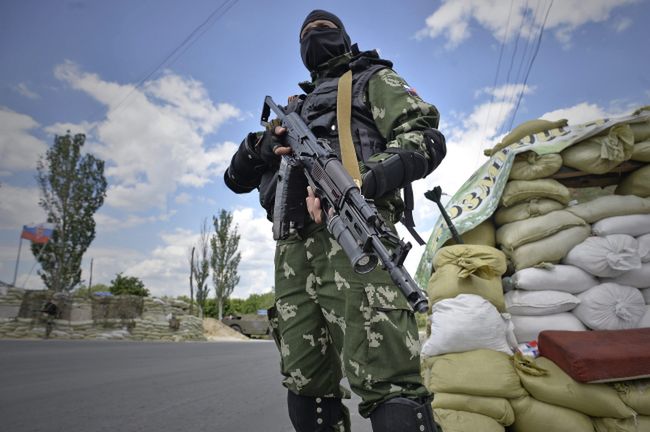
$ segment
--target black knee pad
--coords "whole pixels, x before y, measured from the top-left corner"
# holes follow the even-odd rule
[[[288,391],[288,402],[289,416],[296,432],[327,432],[335,430],[334,426],[342,420],[344,416],[344,408],[340,398],[329,398],[313,397],[297,395],[291,391]]]
[[[437,432],[438,430],[434,421],[432,408],[429,400],[415,400],[402,397],[397,397],[388,400],[382,403],[372,412],[370,416],[373,432]]]

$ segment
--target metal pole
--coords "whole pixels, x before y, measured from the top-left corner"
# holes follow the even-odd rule
[[[90,267],[90,272],[88,288],[88,296],[90,299],[91,295],[92,281],[93,268],[93,264],[94,258],[91,258]]]
[[[22,244],[22,232],[21,230],[21,234],[19,237],[19,245],[14,275],[12,284],[11,285],[15,287],[16,280],[17,278],[17,274],[19,266],[19,260],[21,252]]]

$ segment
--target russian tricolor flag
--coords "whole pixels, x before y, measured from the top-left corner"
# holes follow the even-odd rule
[[[32,226],[24,225],[21,235],[21,238],[29,240],[34,243],[41,244],[47,243],[52,236],[54,227],[54,225],[50,223],[43,223],[36,225]]]

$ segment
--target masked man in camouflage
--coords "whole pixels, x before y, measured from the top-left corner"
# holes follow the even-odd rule
[[[359,409],[362,416],[370,417],[374,432],[408,432],[435,431],[429,393],[421,381],[418,331],[413,310],[381,266],[365,275],[355,274],[345,253],[326,229],[318,199],[303,181],[297,181],[288,198],[293,229],[288,237],[277,241],[275,260],[275,306],[268,313],[280,352],[284,386],[288,389],[289,418],[297,432],[349,431],[349,414],[340,399],[349,397],[349,392],[339,384],[344,375],[353,389],[362,399]],[[301,57],[313,80],[300,84],[306,94],[289,98],[285,111],[298,113],[318,139],[326,139],[340,155],[336,112],[338,79],[345,72],[352,70],[352,137],[362,176],[362,193],[368,199],[373,199],[379,211],[391,226],[401,218],[405,206],[399,191],[432,172],[446,155],[445,138],[438,130],[439,114],[434,106],[424,102],[391,68],[393,63],[379,58],[375,51],[361,52],[353,45],[340,19],[329,12],[314,9],[306,18],[300,30]],[[278,127],[272,130],[249,134],[241,144],[224,176],[227,186],[237,194],[259,189],[261,203],[272,221],[280,155],[291,151],[283,142],[284,128]]]

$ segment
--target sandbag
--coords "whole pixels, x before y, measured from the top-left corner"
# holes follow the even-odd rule
[[[543,268],[528,268],[518,271],[511,277],[514,287],[518,289],[532,291],[539,291],[546,290],[551,286],[554,290],[566,292],[572,294],[577,294],[599,284],[598,280],[593,276],[578,267],[567,265],[558,264],[556,265],[549,265]]]
[[[635,142],[631,158],[631,160],[639,161],[644,162],[650,162],[650,140],[639,142]]]
[[[568,122],[565,118],[557,121],[550,121],[539,119],[522,122],[503,138],[502,141],[489,150],[486,150],[484,153],[489,156],[504,148],[521,140],[527,136],[553,129],[567,126]]]
[[[583,331],[587,329],[576,316],[569,312],[543,316],[524,316],[512,315],[511,319],[514,326],[514,332],[518,343],[524,343],[538,339],[539,333],[545,330]]]
[[[431,314],[430,335],[422,346],[421,353],[423,357],[432,356],[456,352],[464,352],[484,348],[503,352],[512,356],[512,351],[508,345],[506,338],[509,321],[503,318],[493,304],[478,295],[462,294],[452,299],[446,299],[433,304]]]
[[[556,314],[570,311],[576,307],[581,301],[575,296],[565,292],[549,290],[539,291],[530,291],[515,290],[505,293],[506,310],[513,315],[535,316]]]
[[[433,400],[432,405],[433,409],[442,409],[471,412],[489,417],[495,420],[500,424],[504,426],[510,426],[514,421],[514,413],[508,400],[503,398],[475,396],[462,394],[436,393]]]
[[[637,237],[639,255],[642,263],[650,262],[650,234],[647,234]]]
[[[645,304],[642,294],[638,289],[612,283],[604,283],[577,295],[581,303],[573,310],[573,314],[585,325],[593,330],[616,330],[636,328],[646,310]]]
[[[635,143],[645,141],[650,139],[650,121],[645,121],[643,122],[630,123],[630,127],[632,131],[634,138]]]
[[[634,146],[634,135],[629,125],[625,124],[620,124],[611,127],[607,132],[585,140],[571,146],[561,152],[564,165],[587,173],[596,174],[604,174],[611,171],[623,162],[630,159]]]
[[[573,265],[583,269],[593,275],[599,277],[610,278],[618,276],[629,270],[636,269],[641,267],[641,261],[638,252],[638,243],[636,239],[628,235],[618,234],[604,237],[590,237],[585,240],[571,249],[562,261],[565,264]]]
[[[621,285],[629,286],[641,289],[650,288],[650,263],[642,263],[641,268],[630,270],[614,278],[607,278],[601,280],[604,282],[612,282]]]
[[[550,199],[533,199],[530,201],[514,205],[511,207],[501,207],[495,212],[494,217],[496,225],[499,226],[533,217],[544,215],[553,211],[565,208],[565,205],[557,201]]]
[[[647,165],[636,170],[625,177],[619,184],[615,191],[616,194],[621,195],[633,195],[646,198],[650,196],[650,165]]]
[[[577,216],[589,223],[593,223],[608,217],[635,214],[650,214],[650,199],[645,199],[637,196],[629,195],[613,195],[600,197],[593,200],[573,206],[567,207],[567,210]]]
[[[625,405],[614,388],[606,384],[590,384],[580,383],[574,380],[552,361],[544,357],[540,357],[535,360],[536,365],[546,371],[545,375],[535,376],[531,375],[519,369],[517,371],[523,386],[534,399],[553,405],[570,409],[592,417],[600,417],[623,418],[633,417],[636,413],[631,408]]]
[[[505,257],[501,251],[492,247],[481,245],[454,245],[441,248],[436,253],[433,259],[433,265],[436,270],[446,265],[456,265],[463,268],[462,278],[472,274],[487,278],[503,274],[506,270],[506,264]]]
[[[422,358],[422,373],[425,386],[434,393],[444,393],[467,394],[478,396],[498,397],[509,399],[520,397],[527,394],[521,385],[519,378],[508,355],[497,351],[481,349],[462,353],[455,353],[432,357]]]
[[[539,179],[530,181],[518,180],[509,181],[506,185],[503,193],[501,197],[501,206],[510,207],[516,204],[523,202],[541,198],[552,199],[566,205],[570,202],[570,192],[564,185],[553,179]]]
[[[586,222],[578,217],[567,211],[563,210],[557,210],[545,215],[515,222],[501,226],[496,232],[496,242],[505,250],[512,250],[524,244],[545,238],[567,228],[575,226],[587,226]]]
[[[452,410],[438,408],[434,410],[434,418],[436,422],[444,432],[473,432],[477,431],[494,432],[504,432],[505,428],[496,421],[490,417],[468,411]]]
[[[451,265],[445,265],[434,272],[430,278],[427,285],[427,294],[432,304],[444,299],[453,298],[460,294],[473,294],[478,295],[488,300],[501,312],[505,312],[505,306],[500,276],[485,278],[478,275],[472,274],[462,277],[464,271],[462,267]]]
[[[636,416],[638,417],[627,419],[599,418],[594,418],[593,421],[594,427],[596,432],[646,432],[650,431],[650,417],[646,416]]]
[[[552,431],[593,432],[593,428],[592,423],[589,417],[576,411],[538,401],[531,397],[528,396],[510,401],[515,414],[515,421],[511,429],[516,432],[548,432]]]
[[[559,263],[573,247],[581,243],[591,235],[591,229],[587,226],[576,226],[559,232],[543,239],[520,246],[508,255],[513,264],[516,271],[526,268],[535,266],[541,263]]]
[[[643,289],[639,290],[641,291],[645,301],[646,305],[650,305],[650,288],[645,288],[647,289]]]
[[[631,381],[618,382],[611,385],[618,392],[619,396],[625,404],[641,415],[650,416],[650,380],[635,380]]]
[[[436,270],[429,279],[427,287],[427,293],[432,304],[443,299],[455,297],[460,294],[473,294],[481,296],[491,302],[500,312],[505,312],[505,306],[500,276],[506,271],[506,262],[504,254],[500,251],[492,247],[477,245],[455,245],[441,248],[433,258],[433,265]]]
[[[592,232],[598,236],[606,236],[614,234],[626,234],[634,237],[650,233],[650,214],[630,214],[632,215],[620,216],[616,216],[603,219],[592,225]]]
[[[532,151],[528,151],[516,156],[509,175],[509,179],[516,180],[534,180],[549,177],[559,171],[562,166],[562,158],[560,154],[553,154],[539,155]]]
[[[650,328],[650,305],[646,305],[646,309],[645,313],[638,324],[637,323],[637,328]]]
[[[496,243],[495,236],[495,229],[494,224],[490,218],[488,218],[477,226],[470,230],[461,234],[461,237],[464,243],[468,245],[481,245],[495,247]],[[456,245],[456,241],[451,237],[443,246]]]

